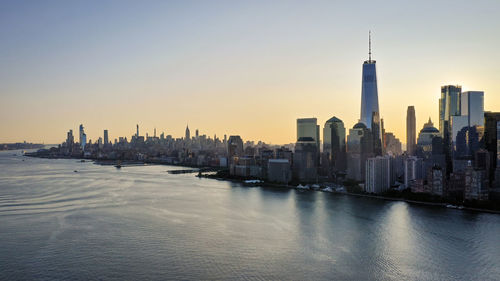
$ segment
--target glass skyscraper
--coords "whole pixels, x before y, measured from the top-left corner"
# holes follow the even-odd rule
[[[380,115],[378,99],[378,93],[376,69],[376,61],[371,59],[371,36],[369,36],[369,59],[363,63],[362,74],[362,88],[361,107],[360,122],[366,125],[366,127],[372,131],[374,150],[376,155],[382,155],[382,134],[380,120]]]
[[[468,115],[468,124],[471,128],[473,126],[477,126],[484,127],[484,92],[480,91],[469,91],[461,93],[461,115]]]
[[[315,140],[318,151],[319,151],[320,145],[320,134],[319,129],[320,131],[319,125],[317,125],[317,118],[301,118],[297,119],[297,140],[301,138],[308,137],[309,137]]]

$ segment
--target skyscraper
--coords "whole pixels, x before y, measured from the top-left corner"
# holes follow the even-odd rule
[[[461,116],[468,116],[468,126],[472,127],[473,126],[480,126],[480,127],[484,126],[484,92],[480,91],[469,91],[461,93]]]
[[[80,124],[79,129],[79,142],[82,149],[83,150],[85,146],[86,142],[86,136],[84,132],[84,129],[83,124]]]
[[[441,97],[439,101],[439,130],[443,136],[450,131],[449,130],[448,126],[450,126],[451,116],[459,116],[461,111],[461,104],[460,106],[461,98],[461,86],[457,85],[458,86],[451,85],[441,86]]]
[[[298,119],[297,120],[297,140],[303,137],[309,137],[313,139],[316,143],[316,145],[319,152],[320,136],[319,129],[319,125],[317,125],[317,118],[300,118]]]
[[[190,131],[188,125],[187,126],[185,132],[185,140],[190,140]]]
[[[410,156],[415,154],[416,142],[416,121],[415,110],[414,106],[408,106],[407,112],[406,123],[406,138],[407,152]]]
[[[376,61],[371,59],[371,33],[369,36],[369,59],[363,63],[362,74],[362,86],[361,109],[361,114],[360,121],[365,124],[370,130],[372,125],[372,120],[374,112],[376,112],[380,115],[378,99],[377,74],[376,76]],[[379,133],[380,138],[381,133]]]
[[[327,156],[329,161],[335,169],[343,171],[347,168],[345,164],[346,160],[345,156],[346,150],[346,133],[345,129],[344,124],[341,120],[336,117],[333,117],[325,122],[323,133],[323,151]]]
[[[108,130],[104,130],[104,145],[107,145],[109,141]]]
[[[136,128],[136,137],[139,137],[139,126],[137,123]]]

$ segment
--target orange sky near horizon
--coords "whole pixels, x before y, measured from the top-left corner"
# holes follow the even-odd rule
[[[63,142],[69,129],[77,132],[79,124],[84,124],[88,139],[95,141],[108,129],[111,141],[121,136],[131,137],[139,123],[143,135],[163,132],[181,138],[188,123],[193,136],[195,129],[208,136],[239,135],[244,139],[276,144],[295,143],[297,118],[316,117],[322,129],[325,121],[334,115],[343,120],[347,131],[357,122],[360,112],[362,62],[367,59],[368,29],[372,30],[373,58],[377,61],[379,104],[386,131],[392,132],[405,144],[407,106],[415,105],[418,131],[430,117],[438,128],[438,103],[441,85],[462,85],[463,89],[484,91],[485,111],[500,111],[500,51],[500,22],[497,15],[500,10],[500,3],[487,1],[470,2],[388,3],[375,1],[375,11],[358,11],[359,4],[337,3],[332,1],[271,3],[261,2],[234,3],[221,1],[188,3],[161,1],[140,5],[135,2],[104,2],[98,9],[84,2],[59,3],[56,7],[35,2],[31,6],[13,3],[0,5],[0,71],[0,143],[24,141],[50,144]],[[470,14],[478,15],[473,21],[455,21]]]

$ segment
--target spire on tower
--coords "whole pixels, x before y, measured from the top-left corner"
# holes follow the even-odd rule
[[[371,61],[371,32],[369,29],[369,61]]]

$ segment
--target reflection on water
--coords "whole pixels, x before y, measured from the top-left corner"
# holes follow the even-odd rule
[[[500,274],[500,216],[431,207],[414,206],[406,203],[277,188],[246,187],[230,182],[196,178],[191,174],[170,175],[165,171],[176,167],[156,166],[125,167],[121,169],[73,160],[55,160],[28,158],[0,152],[0,279],[213,279],[275,279],[298,280],[335,279],[366,280],[496,280]]]

